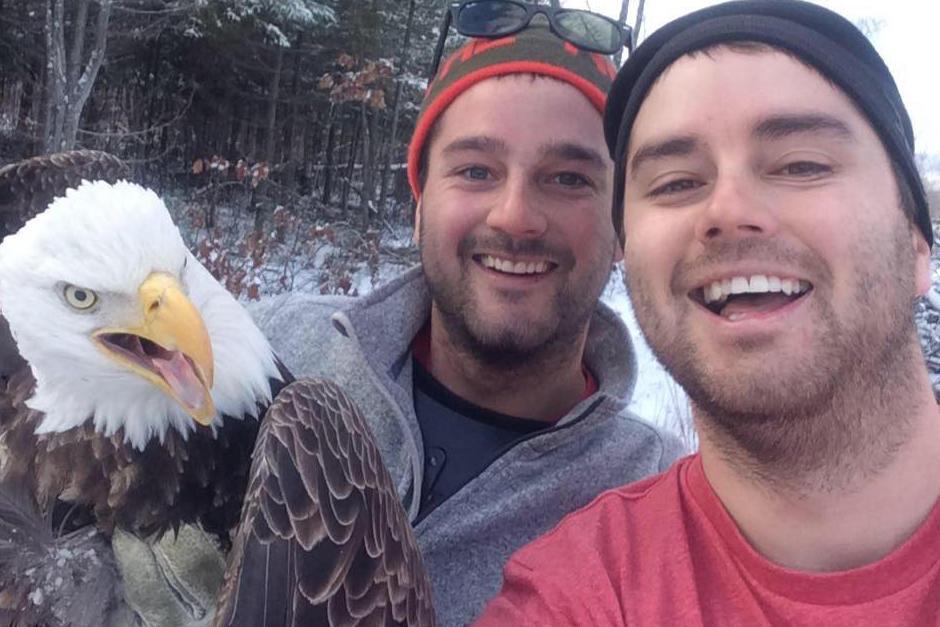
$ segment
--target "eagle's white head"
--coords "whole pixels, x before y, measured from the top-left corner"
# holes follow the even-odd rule
[[[140,450],[154,437],[162,442],[168,428],[176,428],[184,437],[197,427],[194,422],[216,428],[223,414],[238,418],[257,414],[257,404],[270,402],[270,378],[279,378],[272,350],[245,310],[187,250],[162,201],[154,192],[132,183],[84,182],[51,203],[49,207],[0,244],[0,311],[7,320],[22,356],[29,362],[38,386],[26,405],[45,414],[36,433],[62,432],[92,419],[96,430],[109,436],[123,426],[126,440]]]

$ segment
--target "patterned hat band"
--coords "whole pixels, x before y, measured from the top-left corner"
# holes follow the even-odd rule
[[[477,83],[492,77],[519,74],[548,76],[567,83],[581,91],[598,111],[603,114],[607,94],[616,71],[611,61],[605,56],[580,49],[556,36],[545,26],[533,24],[527,28],[512,35],[497,39],[474,39],[446,59],[426,92],[408,151],[408,178],[415,200],[420,198],[419,164],[427,139],[437,120],[459,95]]]

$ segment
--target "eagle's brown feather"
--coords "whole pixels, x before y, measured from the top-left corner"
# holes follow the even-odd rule
[[[303,380],[287,386],[269,408],[259,434],[243,516],[230,558],[216,616],[215,626],[274,624],[281,625],[400,625],[427,626],[435,624],[430,585],[415,538],[374,439],[354,402],[335,384],[320,380]]]
[[[15,232],[30,218],[44,210],[53,199],[64,194],[67,189],[77,187],[82,180],[104,180],[110,183],[129,177],[129,168],[123,161],[105,152],[90,150],[74,150],[30,158],[0,168],[0,240],[6,235]]]
[[[153,539],[181,524],[199,521],[207,531],[217,534],[223,544],[227,544],[229,532],[237,524],[251,461],[251,448],[258,430],[258,421],[252,418],[236,419],[226,417],[224,426],[214,434],[208,428],[199,428],[185,439],[174,429],[169,429],[163,442],[153,438],[141,452],[124,442],[123,429],[108,437],[95,431],[90,421],[61,433],[34,434],[43,414],[28,408],[25,403],[32,393],[35,383],[27,366],[12,376],[2,397],[8,408],[0,410],[0,443],[7,451],[32,451],[30,455],[9,455],[2,481],[30,486],[42,512],[51,512],[57,500],[88,507],[101,531],[111,534],[116,525],[145,539]]]

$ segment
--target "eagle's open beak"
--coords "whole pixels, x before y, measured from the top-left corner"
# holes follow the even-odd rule
[[[92,335],[93,342],[105,355],[143,377],[166,392],[198,423],[208,426],[214,419],[215,409],[210,390],[213,384],[213,357],[210,339],[202,319],[176,279],[166,273],[152,273],[138,288],[141,323],[136,326],[97,329]]]

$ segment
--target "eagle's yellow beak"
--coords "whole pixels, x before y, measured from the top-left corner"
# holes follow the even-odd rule
[[[105,355],[146,379],[163,390],[181,406],[198,423],[208,426],[214,419],[215,409],[211,394],[213,382],[213,357],[210,339],[202,319],[176,279],[166,273],[152,273],[139,287],[140,324],[134,326],[97,329],[92,335],[92,341]]]

